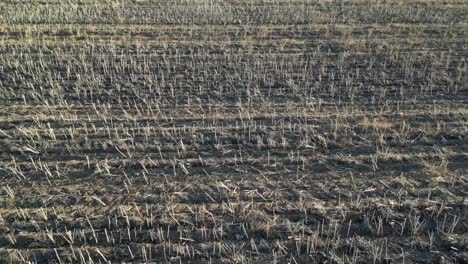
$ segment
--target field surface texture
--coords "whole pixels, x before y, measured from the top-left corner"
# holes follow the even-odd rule
[[[0,5],[0,263],[396,263],[468,263],[468,86],[468,0],[369,1],[279,0],[1,0]]]

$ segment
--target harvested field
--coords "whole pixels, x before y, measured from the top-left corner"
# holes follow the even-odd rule
[[[352,0],[348,1],[308,0],[107,0],[5,0],[0,3],[0,263],[456,263],[468,263],[468,46],[468,1],[457,0],[420,0],[410,1]]]

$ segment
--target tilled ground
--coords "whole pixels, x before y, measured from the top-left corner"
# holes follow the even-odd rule
[[[128,1],[11,1],[0,3],[0,245],[0,263],[36,262],[41,263],[155,262],[231,263],[354,263],[385,262],[462,263],[468,261],[467,242],[468,106],[466,50],[468,6],[464,1],[371,2],[285,1]]]

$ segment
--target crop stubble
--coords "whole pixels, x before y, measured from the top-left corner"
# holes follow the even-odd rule
[[[247,262],[311,263],[408,262],[454,263],[467,261],[466,197],[468,164],[467,125],[467,38],[468,4],[463,1],[273,1],[221,1],[217,0],[153,1],[46,1],[14,0],[0,2],[0,262],[81,263],[104,262]]]

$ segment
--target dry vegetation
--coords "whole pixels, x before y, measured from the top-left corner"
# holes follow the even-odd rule
[[[468,101],[467,82],[468,2],[461,0],[370,1],[280,0],[66,0],[4,0],[0,2],[0,263],[108,263],[112,262],[235,263],[462,263],[468,262],[467,194],[468,190]]]

